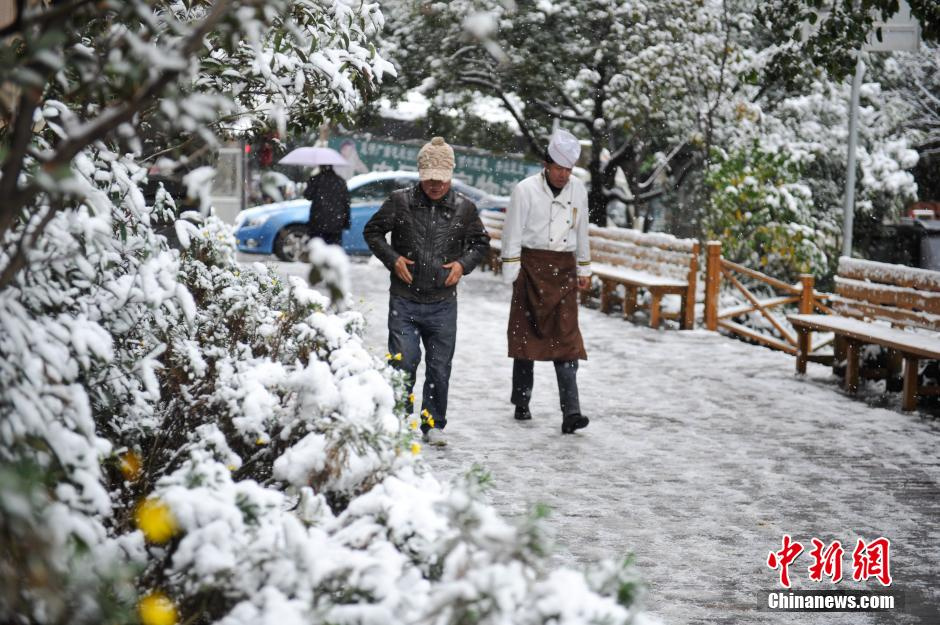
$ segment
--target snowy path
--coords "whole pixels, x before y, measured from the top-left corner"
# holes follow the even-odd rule
[[[940,429],[934,420],[899,412],[896,402],[884,409],[841,395],[826,368],[813,364],[806,380],[794,377],[792,357],[705,332],[656,331],[581,308],[581,323],[589,358],[579,370],[582,410],[592,418],[591,426],[574,436],[561,436],[554,374],[550,363],[537,363],[531,423],[515,422],[509,402],[511,362],[505,355],[509,291],[492,273],[468,275],[460,286],[458,343],[451,385],[447,448],[423,451],[440,479],[451,479],[479,463],[493,474],[492,502],[507,518],[527,515],[538,502],[552,508],[548,523],[555,535],[557,562],[573,566],[634,553],[648,588],[646,607],[666,623],[797,623],[801,624],[940,623],[940,461],[937,454]],[[795,588],[812,588],[807,571],[811,538],[843,542],[843,574],[851,581],[854,541],[890,538],[893,589],[904,593],[906,610],[887,613],[774,613],[764,610],[768,590],[779,589],[777,573],[765,566],[768,551],[780,549],[784,533],[805,544],[806,551],[790,569]],[[375,259],[352,263],[354,299],[368,321],[366,341],[378,353],[385,353],[388,277]],[[824,580],[820,589],[881,589],[874,580],[866,584],[843,580],[838,586]],[[297,265],[282,270],[304,275]]]

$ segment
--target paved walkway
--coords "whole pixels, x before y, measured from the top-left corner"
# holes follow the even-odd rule
[[[582,308],[581,323],[589,357],[579,372],[583,411],[593,418],[590,427],[574,436],[561,436],[553,369],[548,363],[537,363],[532,422],[515,423],[509,403],[511,362],[505,355],[509,289],[492,274],[473,273],[460,286],[458,346],[451,387],[447,448],[424,451],[432,468],[445,481],[480,464],[493,474],[492,502],[506,517],[524,517],[540,502],[552,508],[548,525],[556,540],[556,562],[576,566],[633,553],[648,588],[646,608],[666,623],[797,623],[801,624],[940,623],[940,426],[933,418],[900,412],[896,397],[881,407],[842,395],[826,368],[811,364],[807,378],[796,378],[791,357],[703,331],[656,331]],[[846,577],[852,577],[852,550],[858,538],[889,537],[892,590],[903,592],[906,608],[889,613],[774,613],[764,610],[768,590],[779,589],[777,574],[764,564],[770,550],[779,550],[784,533],[803,543],[808,549],[790,569],[795,588],[880,589],[879,583],[811,583],[807,571],[811,538],[841,541],[847,550],[842,562]],[[366,342],[378,353],[385,353],[388,273],[374,261],[353,263],[354,300],[367,318]]]

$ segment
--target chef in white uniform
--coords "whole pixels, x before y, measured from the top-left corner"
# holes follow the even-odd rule
[[[551,137],[542,171],[520,182],[513,190],[503,226],[501,249],[504,279],[513,284],[513,295],[507,334],[510,357],[514,359],[512,401],[515,406],[515,419],[522,421],[532,419],[529,404],[533,383],[534,360],[552,361],[555,367],[562,415],[562,433],[569,434],[588,425],[589,419],[581,414],[576,378],[578,360],[587,358],[578,324],[578,290],[588,288],[591,273],[588,234],[588,204],[586,187],[570,174],[580,154],[580,143],[570,132],[558,128]]]

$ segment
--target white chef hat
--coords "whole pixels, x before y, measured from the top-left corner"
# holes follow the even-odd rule
[[[581,146],[577,138],[572,134],[566,130],[558,127],[553,133],[550,139],[547,152],[552,161],[564,168],[573,168],[579,157],[581,150]]]

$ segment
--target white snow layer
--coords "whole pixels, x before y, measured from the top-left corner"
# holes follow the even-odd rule
[[[589,359],[580,363],[579,382],[582,411],[592,419],[589,427],[573,436],[562,436],[554,372],[548,363],[537,363],[531,422],[514,422],[509,401],[512,364],[506,356],[506,327],[510,289],[489,273],[474,272],[459,287],[458,341],[451,380],[446,448],[422,451],[440,481],[464,474],[476,463],[492,473],[491,503],[505,517],[525,517],[538,502],[552,508],[548,523],[556,538],[556,563],[577,566],[634,553],[648,588],[646,608],[667,623],[771,623],[837,625],[938,622],[940,599],[940,526],[925,494],[940,481],[936,450],[937,424],[900,411],[898,395],[845,397],[828,368],[812,363],[805,379],[795,375],[793,357],[704,331],[654,330],[581,307],[581,326]],[[888,614],[864,613],[775,613],[765,610],[768,590],[779,589],[779,573],[766,566],[768,552],[779,550],[784,533],[803,543],[807,550],[789,570],[795,589],[880,589],[879,583],[852,582],[851,547],[842,562],[847,579],[838,584],[810,582],[807,571],[811,537],[849,545],[883,536],[891,540],[893,589],[905,593],[906,609]],[[385,353],[388,273],[373,259],[351,264],[352,300],[358,302],[366,321],[365,344],[376,356]],[[544,599],[567,616],[564,595],[578,579],[550,577]],[[416,523],[435,517],[410,508]],[[406,492],[388,494],[393,500],[414,500]],[[418,396],[423,383],[423,363],[415,389]]]

